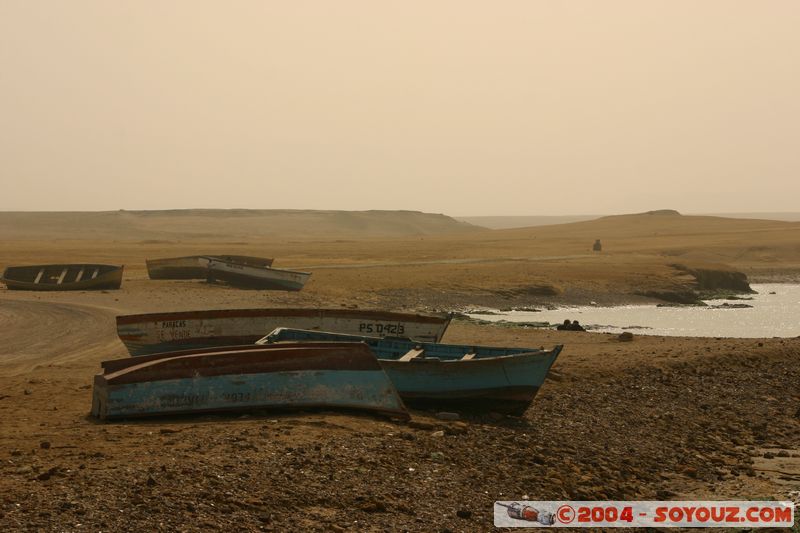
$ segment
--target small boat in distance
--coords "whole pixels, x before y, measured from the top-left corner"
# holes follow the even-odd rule
[[[0,279],[11,290],[56,291],[83,290],[108,290],[119,289],[122,283],[123,266],[96,264],[53,264],[49,265],[17,266],[7,267]]]
[[[255,266],[262,268],[272,266],[273,258],[233,255],[199,255],[191,256],[145,260],[150,279],[206,279],[208,275],[208,265],[211,258]]]
[[[241,262],[229,261],[219,258],[211,257],[208,264],[208,281],[222,280],[233,286],[253,289],[272,290],[298,291],[302,289],[311,275],[311,273],[257,266]]]
[[[283,328],[279,328],[257,342],[261,344],[310,346],[315,342],[362,342],[372,350],[407,405],[420,408],[443,407],[463,411],[489,411],[520,415],[529,407],[563,347],[559,345],[550,350],[527,348],[503,348],[418,342],[413,340],[391,337],[382,338]]]
[[[131,355],[138,356],[162,352],[236,345],[253,344],[273,330],[280,327],[380,336],[390,335],[407,337],[422,341],[440,341],[452,318],[445,314],[418,314],[352,309],[263,308],[259,309],[230,309],[123,315],[116,318],[118,336]]]
[[[200,353],[180,354],[158,354],[140,359],[131,358],[103,363],[103,373],[95,375],[91,414],[101,419],[184,414],[269,408],[334,408],[366,410],[395,417],[409,418],[408,414],[397,392],[368,347],[358,343],[315,343],[309,346],[260,346],[238,347],[232,350],[205,350]]]

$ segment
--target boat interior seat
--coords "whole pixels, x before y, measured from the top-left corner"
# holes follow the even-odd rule
[[[464,355],[461,359],[462,360],[470,360],[476,357],[477,354],[473,352],[472,352]]]
[[[410,361],[420,356],[424,353],[424,349],[418,348],[413,348],[404,355],[398,361],[405,362]]]

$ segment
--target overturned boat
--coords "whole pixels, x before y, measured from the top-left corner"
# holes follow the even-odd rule
[[[272,290],[298,291],[302,289],[310,277],[311,273],[257,266],[243,262],[227,260],[211,257],[208,263],[208,281],[215,281],[220,280],[234,286],[253,289]]]
[[[206,279],[208,275],[208,269],[209,261],[213,258],[223,261],[249,265],[260,268],[270,267],[273,262],[273,258],[266,258],[250,256],[230,255],[199,255],[146,260],[149,279]]]
[[[309,346],[253,346],[179,354],[158,354],[141,358],[130,358],[103,363],[103,372],[95,376],[91,412],[96,418],[105,419],[278,408],[335,408],[365,410],[396,417],[408,418],[408,414],[394,387],[368,347],[358,343],[316,343]]]
[[[376,336],[401,336],[423,341],[440,341],[452,318],[447,314],[426,315],[369,310],[330,309],[273,308],[269,309],[239,309],[192,311],[143,314],[117,316],[116,321],[118,335],[130,354],[135,356],[188,349],[227,346],[241,344],[253,344],[270,332],[279,327]]]
[[[346,335],[327,332],[279,328],[257,342],[262,345],[288,345],[309,346],[314,342],[362,342],[372,350],[406,404],[413,407],[444,407],[465,411],[490,411],[520,415],[529,407],[563,347],[559,345],[550,350],[523,348],[507,348],[431,343],[391,337],[381,338],[356,335]]]
[[[11,290],[58,291],[79,290],[108,290],[119,289],[122,283],[123,266],[96,264],[53,264],[49,265],[13,266],[6,268],[0,280]]]

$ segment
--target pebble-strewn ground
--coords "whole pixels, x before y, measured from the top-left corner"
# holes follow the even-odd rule
[[[488,416],[441,422],[433,413],[415,412],[410,423],[352,414],[324,412],[191,417],[103,424],[88,419],[94,363],[71,358],[56,366],[42,365],[24,372],[0,372],[0,531],[195,531],[199,530],[334,531],[484,531],[492,529],[492,503],[498,499],[785,499],[800,488],[800,339],[741,340],[637,338],[625,344],[608,335],[514,329],[460,324],[451,325],[448,340],[536,346],[563,342],[567,347],[533,406],[523,418]]]

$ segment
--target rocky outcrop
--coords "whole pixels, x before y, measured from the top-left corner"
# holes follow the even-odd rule
[[[692,276],[695,280],[695,285],[694,290],[702,292],[722,292],[745,293],[754,293],[750,286],[746,274],[734,270],[728,269],[694,268],[679,264],[673,264],[672,267],[681,272]]]
[[[637,294],[651,298],[653,298],[676,304],[692,304],[690,305],[702,304],[699,294],[693,290],[689,289],[674,289],[672,290],[654,290],[639,292]]]
[[[640,295],[658,299],[675,304],[690,305],[704,305],[702,300],[723,298],[738,293],[753,293],[748,281],[747,277],[744,273],[722,267],[718,268],[704,267],[690,267],[680,264],[669,265],[681,274],[677,283],[669,288],[649,290],[637,293]]]
[[[557,296],[562,294],[563,290],[561,287],[545,283],[535,284],[530,285],[505,289],[497,289],[493,291],[496,294],[509,298],[524,296]]]

